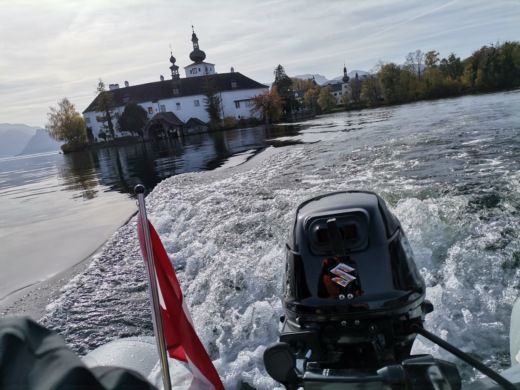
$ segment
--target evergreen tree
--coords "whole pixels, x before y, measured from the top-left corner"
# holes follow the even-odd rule
[[[279,65],[275,68],[274,73],[275,78],[272,86],[276,88],[278,94],[280,95],[284,102],[283,109],[285,115],[290,115],[296,105],[294,94],[292,88],[293,80],[286,74],[282,65]]]
[[[277,91],[280,96],[284,97],[288,96],[291,91],[291,89],[293,82],[291,78],[286,74],[284,69],[282,65],[278,65],[275,69],[274,74],[275,78],[273,84],[276,88]]]

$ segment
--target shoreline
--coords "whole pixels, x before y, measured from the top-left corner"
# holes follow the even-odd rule
[[[89,255],[70,267],[49,278],[24,287],[9,294],[0,301],[0,317],[13,316],[27,316],[36,321],[39,321],[44,316],[47,306],[61,295],[62,288],[73,278],[85,270],[97,254],[100,253],[109,240],[111,236],[124,226],[136,215],[137,211],[134,211],[118,228],[99,246]]]

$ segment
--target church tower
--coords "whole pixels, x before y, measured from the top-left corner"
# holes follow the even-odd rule
[[[347,69],[345,63],[344,65],[343,72],[343,76],[342,80],[344,84],[348,83],[350,79],[347,73]]]
[[[350,79],[347,73],[347,71],[346,64],[344,64],[343,72],[342,83],[341,87],[343,99],[345,99],[344,97],[345,95],[349,96],[351,95],[351,91],[350,82],[349,84]]]
[[[215,74],[214,64],[205,62],[206,56],[205,52],[199,48],[199,41],[192,25],[192,36],[191,40],[193,45],[193,50],[189,56],[193,63],[185,67],[186,78]]]
[[[171,54],[170,61],[171,65],[170,67],[172,78],[172,87],[173,95],[179,95],[180,93],[180,83],[179,66],[176,65],[176,60],[172,53]]]

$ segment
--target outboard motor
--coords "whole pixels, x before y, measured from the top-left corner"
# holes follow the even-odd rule
[[[383,365],[400,361],[409,354],[415,335],[410,330],[411,323],[422,323],[426,313],[432,306],[424,303],[425,285],[415,265],[412,252],[398,220],[388,209],[384,201],[374,193],[362,192],[339,192],[311,199],[298,206],[294,226],[287,245],[287,260],[283,301],[286,318],[281,341],[290,342],[300,340],[302,331],[312,342],[312,359],[330,367],[338,366],[379,368]]]
[[[267,348],[264,353],[264,366],[271,377],[291,389],[303,388],[307,390],[366,389],[445,389],[456,390],[461,388],[461,379],[455,364],[426,355],[410,355],[412,345],[417,333],[435,343],[487,376],[501,388],[512,390],[518,388],[509,379],[487,367],[478,360],[426,330],[423,326],[425,315],[433,310],[433,306],[425,299],[425,284],[414,263],[413,255],[399,221],[388,209],[384,201],[376,193],[357,191],[344,191],[316,197],[301,204],[298,208],[287,246],[287,258],[283,301],[285,314],[282,318],[280,342]]]
[[[267,349],[263,360],[270,375],[290,388],[298,382],[301,386],[303,378],[332,370],[345,369],[366,375],[388,365],[399,364],[408,357],[416,334],[412,325],[422,326],[425,315],[433,310],[433,306],[425,300],[425,284],[416,267],[411,249],[398,220],[388,209],[384,201],[375,192],[347,191],[324,195],[305,201],[298,208],[287,246],[287,255],[283,301],[285,313],[279,343]],[[296,361],[305,362],[305,367],[296,367]]]

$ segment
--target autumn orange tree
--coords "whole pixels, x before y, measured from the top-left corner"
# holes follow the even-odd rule
[[[87,135],[85,122],[81,115],[76,110],[74,105],[66,98],[64,98],[58,102],[58,107],[50,107],[50,111],[48,114],[48,121],[46,128],[50,136],[56,140],[66,142],[61,147],[64,152],[67,152],[81,149],[87,144]]]
[[[253,106],[251,110],[252,114],[260,114],[265,122],[267,124],[279,121],[282,115],[284,102],[282,98],[277,91],[276,87],[273,87],[269,90],[267,90],[263,93],[254,97],[253,99]]]

